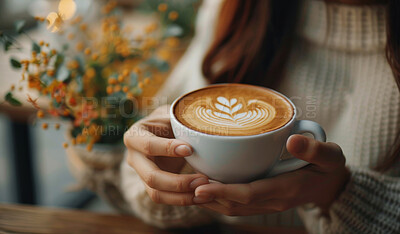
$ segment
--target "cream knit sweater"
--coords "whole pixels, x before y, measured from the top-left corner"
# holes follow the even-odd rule
[[[124,163],[121,168],[122,187],[126,198],[135,214],[147,222],[160,227],[190,226],[203,223],[215,218],[229,222],[240,222],[276,226],[294,226],[305,225],[310,233],[400,233],[400,166],[395,164],[390,176],[377,173],[367,168],[376,164],[379,157],[384,156],[394,142],[396,132],[400,130],[400,95],[384,53],[385,39],[385,6],[352,6],[336,4],[328,4],[323,1],[304,0],[302,6],[298,32],[286,68],[284,80],[277,89],[292,99],[300,111],[299,118],[312,120],[321,124],[327,132],[328,140],[339,144],[342,148],[352,172],[351,180],[330,210],[330,218],[319,217],[319,209],[299,207],[300,220],[295,209],[277,214],[246,217],[229,217],[208,213],[195,206],[187,207],[177,207],[155,204],[147,196],[143,184],[133,169]],[[159,94],[170,102],[182,93],[201,87],[207,84],[201,73],[200,68],[204,54],[213,38],[213,30],[220,6],[221,0],[205,0],[200,10],[196,27],[196,34],[188,50]]]

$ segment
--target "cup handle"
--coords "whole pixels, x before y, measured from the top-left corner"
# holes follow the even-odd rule
[[[326,141],[326,136],[325,132],[321,126],[317,123],[312,121],[306,120],[297,120],[293,128],[291,135],[294,134],[311,133],[316,140],[324,142]],[[268,177],[276,176],[276,175],[280,174],[299,169],[309,164],[309,163],[303,160],[296,158],[291,158],[289,159],[281,160],[277,162],[268,174]],[[284,151],[282,149],[282,154]]]

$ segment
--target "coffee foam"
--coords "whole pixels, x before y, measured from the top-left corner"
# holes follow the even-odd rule
[[[177,103],[174,108],[174,113],[176,117],[181,123],[190,128],[207,134],[236,136],[253,135],[259,134],[277,129],[285,125],[293,117],[294,111],[292,106],[288,100],[282,96],[268,89],[256,86],[236,84],[228,84],[226,85],[216,85],[207,87],[190,93],[182,97]]]

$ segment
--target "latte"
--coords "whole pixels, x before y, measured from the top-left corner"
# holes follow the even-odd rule
[[[179,99],[175,105],[173,111],[175,116],[180,123],[194,130],[204,133],[213,135],[234,136],[238,136],[255,135],[279,129],[291,120],[294,114],[294,110],[292,104],[283,96],[269,89],[257,86],[238,84],[222,84],[220,85],[214,85],[188,93]]]

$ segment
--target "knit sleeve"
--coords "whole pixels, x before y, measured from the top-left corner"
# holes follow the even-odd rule
[[[314,208],[312,209],[300,208],[299,212],[303,219],[310,233],[400,233],[400,177],[392,177],[364,168],[351,168],[351,177],[345,189],[338,198],[332,205],[329,212],[329,217],[325,217],[321,216],[318,209]]]
[[[196,206],[173,206],[154,203],[146,193],[144,184],[134,169],[129,166],[125,159],[121,166],[121,189],[124,197],[134,214],[148,224],[161,228],[173,228],[190,227],[205,224],[211,222],[212,218],[203,210]]]

